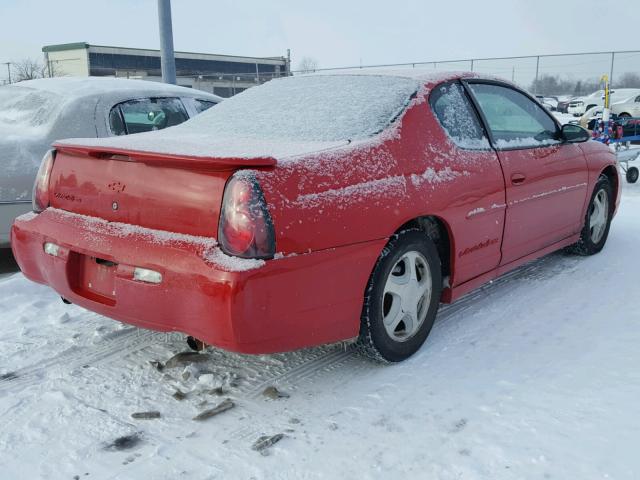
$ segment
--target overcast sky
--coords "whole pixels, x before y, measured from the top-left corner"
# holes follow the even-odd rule
[[[281,56],[290,47],[294,68],[303,56],[314,57],[321,67],[483,57],[628,49],[640,44],[637,39],[640,11],[640,0],[618,0],[610,2],[599,0],[453,0],[446,1],[408,0],[322,0],[313,2],[301,0],[172,0],[174,42],[176,50],[254,56]],[[0,0],[0,62],[14,61],[25,57],[40,58],[42,45],[73,42],[144,48],[158,48],[157,0]],[[0,78],[5,75],[4,68],[0,68]]]

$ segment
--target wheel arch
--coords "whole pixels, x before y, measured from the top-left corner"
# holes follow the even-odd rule
[[[620,188],[619,181],[619,176],[615,165],[608,165],[601,171],[600,176],[606,176],[609,181],[612,188],[613,197],[614,199],[618,197],[619,189]]]
[[[409,228],[416,228],[425,232],[428,237],[435,243],[440,258],[442,278],[451,277],[453,265],[454,266],[452,252],[454,252],[453,234],[449,225],[443,218],[435,215],[424,215],[410,220],[401,225],[394,233],[398,233]]]

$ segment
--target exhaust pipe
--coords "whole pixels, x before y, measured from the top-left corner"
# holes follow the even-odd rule
[[[207,345],[202,341],[192,336],[188,336],[187,339],[187,343],[190,348],[195,351],[201,351],[205,349]]]

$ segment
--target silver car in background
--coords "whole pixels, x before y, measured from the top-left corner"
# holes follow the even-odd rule
[[[53,142],[60,139],[116,136],[161,129],[182,123],[219,102],[222,98],[202,91],[149,81],[91,77],[85,78],[62,77],[27,81],[0,87],[0,247],[8,247],[10,227],[15,217],[31,210],[31,194],[34,180],[42,158]]]

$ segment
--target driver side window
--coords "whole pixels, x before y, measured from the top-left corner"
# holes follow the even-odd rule
[[[469,83],[470,88],[474,95],[485,117],[497,148],[502,149],[532,148],[560,143],[557,125],[543,109],[525,95],[513,89],[495,84]]]

